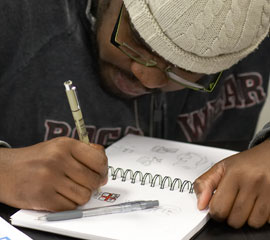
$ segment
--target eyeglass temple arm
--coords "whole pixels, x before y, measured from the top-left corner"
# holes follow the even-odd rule
[[[120,11],[120,13],[118,17],[111,36],[110,42],[117,47],[120,47],[121,44],[116,41],[116,40],[118,33],[120,20],[122,16],[123,7],[124,5],[122,4]]]
[[[173,72],[168,71],[166,72],[169,78],[183,85],[188,86],[189,86],[196,89],[202,90],[206,89],[201,85],[193,82],[188,81],[173,73]]]

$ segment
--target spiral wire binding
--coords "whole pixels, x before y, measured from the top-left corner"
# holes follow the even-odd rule
[[[132,184],[136,183],[136,180],[140,182],[141,185],[146,185],[144,184],[149,183],[151,187],[155,187],[157,185],[161,188],[159,189],[164,189],[166,186],[172,191],[179,189],[179,192],[183,192],[188,189],[189,193],[194,193],[194,186],[192,182],[188,180],[186,180],[182,181],[180,178],[176,178],[172,179],[171,177],[167,176],[163,177],[159,174],[155,174],[154,176],[150,173],[146,173],[144,174],[140,171],[134,171],[130,169],[125,170],[121,168],[117,168],[115,169],[111,166],[108,167],[109,174],[112,178],[112,180],[115,180],[120,177],[123,182],[127,181],[127,179],[132,181],[131,182]]]

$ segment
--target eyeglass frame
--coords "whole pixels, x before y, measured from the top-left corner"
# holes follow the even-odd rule
[[[208,88],[204,87],[204,86],[197,83],[192,82],[182,78],[172,71],[172,67],[170,65],[163,69],[159,67],[157,62],[155,60],[151,59],[149,60],[146,58],[140,53],[126,43],[125,42],[121,43],[117,40],[118,33],[120,28],[123,13],[124,5],[123,3],[122,3],[118,17],[114,27],[113,30],[110,41],[112,45],[116,47],[127,56],[138,63],[147,67],[155,67],[165,73],[168,79],[173,81],[187,88],[197,91],[211,93],[214,89],[219,81],[222,75],[223,71],[220,72],[215,80],[211,80],[209,84]],[[138,56],[142,59],[139,59],[133,56],[123,49],[123,48],[127,48],[132,52]],[[178,80],[173,78],[173,76],[177,78],[178,78]],[[140,60],[145,59],[145,61]]]

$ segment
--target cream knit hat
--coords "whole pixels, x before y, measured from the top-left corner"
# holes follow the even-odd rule
[[[229,68],[255,50],[262,41],[268,35],[270,24],[270,0],[124,0],[124,3],[129,13],[132,23],[141,36],[152,48],[156,52],[165,59],[181,68],[194,72],[210,74]]]

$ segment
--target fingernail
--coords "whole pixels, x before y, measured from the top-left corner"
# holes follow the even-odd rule
[[[104,147],[102,145],[91,143],[89,143],[89,146],[94,148],[98,150],[104,150]]]

